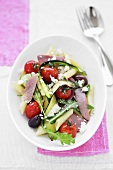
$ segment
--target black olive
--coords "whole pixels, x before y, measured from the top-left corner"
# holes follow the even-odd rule
[[[34,128],[38,127],[41,123],[41,116],[40,115],[36,115],[36,116],[32,118],[28,121],[28,125],[33,128]]]
[[[86,77],[82,75],[77,75],[73,77],[75,81],[82,80],[84,80],[84,86],[88,84],[88,81]]]

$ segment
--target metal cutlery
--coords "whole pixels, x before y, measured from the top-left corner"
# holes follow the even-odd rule
[[[107,87],[108,86],[109,86],[113,85],[113,66],[107,54],[106,53],[102,44],[100,41],[99,37],[102,33],[104,30],[104,26],[102,18],[98,10],[95,8],[91,6],[86,9],[83,5],[82,7],[80,7],[76,10],[78,19],[82,29],[85,36],[89,38],[93,38],[97,43],[99,45],[100,55],[101,53],[102,65],[102,71],[103,71]]]

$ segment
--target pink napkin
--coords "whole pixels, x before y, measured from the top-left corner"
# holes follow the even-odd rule
[[[108,139],[106,124],[106,115],[105,113],[102,121],[99,127],[96,132],[91,139],[86,142],[86,143],[79,147],[71,150],[65,151],[52,151],[39,148],[37,149],[39,154],[40,153],[46,155],[61,156],[59,157],[70,156],[88,156],[100,154],[109,152]]]
[[[0,64],[1,66],[5,65],[9,66],[13,64],[18,55],[28,43],[28,32],[29,6],[29,0],[0,0]]]
[[[2,66],[6,65],[8,66],[13,65],[14,62],[18,55],[28,43],[28,32],[29,12],[29,0],[0,0],[0,65]],[[100,126],[97,131],[94,135],[88,142],[81,146],[75,149],[69,150],[71,151],[55,152],[38,148],[38,153],[45,154],[45,155],[64,156],[83,156],[94,155],[102,153],[105,153],[109,151],[108,142],[107,130],[106,125],[106,115],[104,115],[104,117]]]

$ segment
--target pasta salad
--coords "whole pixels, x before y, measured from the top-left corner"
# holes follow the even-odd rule
[[[67,144],[69,145],[75,143],[77,133],[84,133],[87,129],[87,124],[93,112],[94,108],[93,98],[94,94],[93,85],[89,84],[86,72],[68,55],[60,49],[58,49],[51,47],[47,53],[37,56],[37,61],[32,60],[28,61],[24,64],[24,68],[22,70],[19,80],[14,82],[13,85],[19,97],[21,97],[20,112],[26,117],[28,121],[28,125],[32,128],[34,128],[37,136],[47,134],[51,141],[56,140],[60,140],[62,145]]]

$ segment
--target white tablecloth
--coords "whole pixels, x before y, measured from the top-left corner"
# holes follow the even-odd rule
[[[113,105],[112,103],[113,87],[107,88],[108,95],[107,96],[107,103],[106,107],[107,115],[107,125],[109,141],[110,152],[108,153],[95,156],[85,157],[61,157],[45,156],[37,153],[37,148],[33,145],[24,139],[15,127],[10,117],[7,106],[6,99],[7,93],[6,91],[7,87],[8,75],[0,77],[0,170],[8,169],[15,170],[17,169],[22,170],[36,170],[34,169],[43,170],[58,170],[56,169],[66,170],[85,169],[89,170],[98,169],[107,169],[105,170],[113,169]],[[59,34],[68,35],[79,38],[84,42],[95,52],[97,57],[99,58],[99,54],[97,46],[93,41],[84,37],[77,19],[75,8],[81,5],[93,5],[99,9],[103,17],[105,26],[105,30],[101,37],[101,40],[107,50],[107,51],[113,62],[113,0],[106,1],[108,0],[47,0],[30,0],[30,18],[29,31],[30,29],[29,43],[40,37],[53,34]],[[0,72],[3,73],[3,71],[6,73],[10,71],[11,68],[4,67],[0,67]]]

